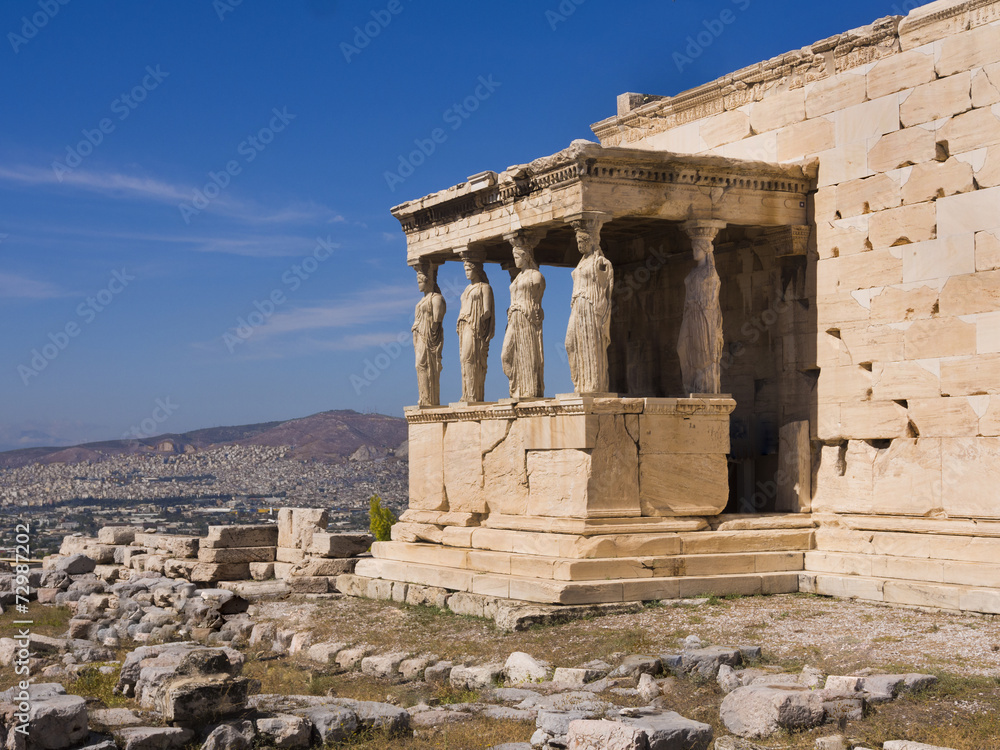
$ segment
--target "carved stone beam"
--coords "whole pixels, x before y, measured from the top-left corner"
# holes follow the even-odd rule
[[[761,239],[765,240],[773,247],[776,257],[780,258],[794,256],[806,256],[811,230],[810,226],[782,226],[765,229]]]

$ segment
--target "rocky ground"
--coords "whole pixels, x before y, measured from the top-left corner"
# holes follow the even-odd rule
[[[801,595],[665,602],[634,611],[502,633],[492,621],[437,609],[326,594],[269,598],[267,582],[235,592],[151,574],[113,583],[98,577],[75,555],[31,575],[48,603],[33,603],[27,618],[34,622],[27,645],[13,638],[0,639],[0,703],[0,747],[97,750],[190,747],[223,748],[337,746],[364,748],[606,748],[714,750],[765,748],[921,748],[902,740],[961,750],[1000,746],[1000,624],[995,618],[902,609]],[[30,704],[32,734],[27,740],[17,732],[19,707]],[[26,617],[9,611],[1,615],[4,635],[17,633],[14,620]],[[23,664],[33,684],[23,693],[15,672]]]

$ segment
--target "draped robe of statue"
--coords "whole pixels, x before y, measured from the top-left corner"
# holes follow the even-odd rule
[[[446,307],[444,298],[436,288],[423,297],[416,305],[412,329],[418,385],[418,406],[436,406],[440,404],[440,375],[442,367],[442,355],[444,339],[442,322]]]
[[[573,287],[571,310],[565,343],[569,361],[571,376],[577,393],[601,393],[609,391],[608,348],[610,341],[611,305],[614,276],[612,265],[597,248],[583,257],[572,273]]]
[[[723,325],[719,300],[721,282],[716,269],[711,243],[696,239],[695,257],[698,263],[685,279],[686,298],[678,342],[678,351],[681,367],[684,391],[688,393],[719,393],[721,389],[721,360],[723,348]]]
[[[512,398],[542,397],[544,393],[544,363],[542,325],[544,315],[541,302],[545,287],[544,278],[537,268],[529,267],[520,271],[513,280],[510,286],[511,305],[508,311],[508,322],[502,349],[502,359],[503,369],[510,381],[510,394]]]
[[[490,341],[495,335],[495,321],[493,293],[490,284],[485,281],[473,281],[464,290],[461,297],[461,308],[457,324],[462,374],[462,401],[471,402],[484,402],[485,382]]]

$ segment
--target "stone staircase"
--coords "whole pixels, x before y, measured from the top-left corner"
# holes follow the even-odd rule
[[[808,515],[719,516],[701,530],[616,534],[612,525],[601,534],[592,528],[587,535],[547,533],[477,527],[450,534],[443,530],[443,539],[461,541],[461,546],[423,541],[375,543],[371,558],[359,561],[355,573],[362,576],[537,603],[566,604],[627,602],[687,598],[705,595],[744,595],[798,592],[805,553],[813,548],[814,523]],[[663,519],[664,526],[678,522],[673,519]]]

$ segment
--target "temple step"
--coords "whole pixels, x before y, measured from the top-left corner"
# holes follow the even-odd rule
[[[861,554],[821,551],[806,552],[804,570],[819,573],[829,573],[875,579],[896,579],[906,581],[919,581],[949,585],[1000,587],[1000,563],[962,562],[953,560],[920,558],[885,555]]]
[[[790,551],[813,549],[815,529],[810,527],[632,534],[628,533],[589,536],[479,527],[444,527],[400,522],[393,527],[393,543],[431,543],[441,549],[471,549],[539,556],[579,559],[598,558],[612,558]]]
[[[859,599],[898,605],[905,605],[930,608],[1000,614],[1000,589],[977,586],[931,583],[912,580],[902,580],[883,577],[811,572],[804,572],[799,575],[799,591],[827,596]]]
[[[384,559],[364,559],[359,562],[355,571],[358,576],[410,583],[538,603],[559,604],[585,604],[678,599],[702,596],[753,595],[798,592],[800,573],[795,571],[714,575],[572,581],[553,580],[501,574],[485,573],[436,565]]]
[[[504,552],[444,547],[432,544],[384,542],[373,545],[372,553],[375,558],[407,563],[417,563],[475,572],[564,581],[585,581],[613,579],[663,578],[799,571],[803,569],[803,551],[754,552],[582,559],[550,557]]]

